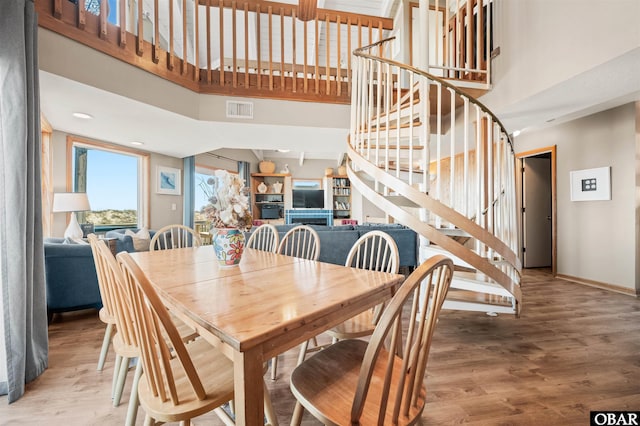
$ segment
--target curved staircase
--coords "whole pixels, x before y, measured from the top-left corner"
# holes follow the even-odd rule
[[[443,253],[452,258],[457,267],[444,308],[519,315],[522,304],[520,284],[521,263],[517,255],[517,236],[514,158],[512,143],[504,127],[495,115],[465,90],[419,69],[389,59],[390,38],[354,51],[351,120],[347,171],[353,187],[397,222],[412,228],[421,236],[421,261],[437,253]]]

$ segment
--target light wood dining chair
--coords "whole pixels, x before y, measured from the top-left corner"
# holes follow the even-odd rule
[[[109,296],[112,310],[115,320],[116,332],[113,338],[113,345],[116,356],[112,386],[112,399],[114,408],[119,406],[129,367],[129,360],[139,358],[139,348],[137,338],[133,326],[133,319],[128,307],[127,296],[122,285],[123,279],[122,273],[115,260],[109,248],[92,233],[88,238],[92,249],[99,282]],[[138,363],[134,376],[129,403],[126,425],[134,425],[138,405],[136,387],[142,371],[142,365]]]
[[[198,247],[202,245],[202,242],[197,232],[191,228],[184,225],[177,224],[173,224],[160,228],[155,234],[151,240],[149,250],[151,251],[167,249],[174,249],[188,247]]]
[[[279,235],[275,226],[270,224],[262,224],[251,234],[248,241],[247,240],[246,248],[251,248],[264,251],[275,252],[277,251],[279,242]]]
[[[280,242],[278,249],[278,253],[290,256],[312,260],[317,260],[320,253],[320,240],[316,231],[308,225],[299,225],[289,230]]]
[[[369,342],[357,339],[342,340],[313,356],[294,369],[290,381],[291,390],[297,401],[290,425],[299,425],[304,408],[325,424],[345,425],[350,424],[384,424],[405,425],[414,424],[423,412],[426,396],[424,377],[433,334],[441,308],[447,294],[453,273],[453,262],[445,256],[438,255],[426,260],[408,277],[386,307]],[[400,353],[385,349],[385,340],[390,336],[391,342],[388,348],[395,348],[405,335],[405,342]],[[402,321],[404,306],[410,307],[410,315]]]
[[[278,247],[277,253],[311,260],[317,260],[320,253],[320,240],[316,231],[308,225],[300,225],[291,229],[285,234]],[[276,381],[278,357],[276,356],[272,358],[271,379]],[[309,342],[305,342],[305,352]]]
[[[394,239],[389,234],[375,229],[361,236],[350,250],[344,266],[397,274],[399,270],[399,251]],[[334,344],[337,339],[357,338],[371,335],[384,309],[385,303],[364,312],[327,331],[334,339]]]
[[[114,312],[113,303],[114,305],[113,295],[106,283],[106,280],[98,266],[99,264],[98,253],[94,247],[95,243],[98,239],[95,234],[90,234],[88,237],[91,247],[98,280],[100,294],[103,306],[99,311],[99,318],[106,326],[98,362],[97,370],[102,372],[107,354],[112,341],[113,334],[115,330],[116,319],[113,313]]]
[[[185,425],[190,424],[190,419],[213,410],[226,425],[233,425],[233,420],[220,406],[233,400],[234,388],[233,363],[216,348],[212,346],[203,339],[198,339],[188,344],[184,343],[167,309],[146,276],[127,252],[120,252],[117,257],[125,277],[124,281],[126,286],[135,323],[135,329],[140,345],[141,364],[143,372],[138,387],[139,401],[146,413],[145,426],[157,422],[180,422]],[[266,386],[263,381],[265,396],[265,414],[269,423],[276,426],[278,424]]]
[[[121,269],[111,251],[104,242],[99,240],[95,235],[91,234],[88,238],[93,252],[99,282],[109,296],[111,311],[114,316],[116,332],[113,338],[113,344],[116,355],[112,385],[112,400],[114,406],[119,406],[129,368],[129,361],[139,357],[139,345],[133,327],[133,317],[127,302],[128,295],[125,290],[123,282],[124,277]],[[135,424],[138,405],[137,392],[137,384],[142,371],[142,364],[138,361],[134,375],[127,416],[125,424],[129,426]],[[173,316],[181,339],[185,342],[193,341],[199,336],[193,329]]]
[[[155,422],[182,422],[189,425],[190,419],[215,409],[217,414],[227,421],[232,421],[219,406],[233,399],[233,364],[229,359],[203,339],[199,339],[188,345],[184,344],[162,301],[136,263],[125,251],[116,255],[124,272],[126,286],[134,318],[136,333],[140,343],[140,351],[143,374],[138,385],[138,392],[140,404],[146,412],[145,425],[155,424]],[[171,356],[172,349],[177,356]]]
[[[382,231],[374,230],[363,235],[354,243],[347,256],[345,266],[349,267],[393,273],[398,273],[399,267],[399,251],[393,238],[388,234]],[[385,304],[383,303],[358,315],[327,331],[332,338],[332,343],[336,343],[338,340],[364,337],[372,334],[383,311]],[[308,348],[309,341],[305,341],[301,346],[298,361],[298,365],[304,361],[307,353],[323,349],[323,347]]]

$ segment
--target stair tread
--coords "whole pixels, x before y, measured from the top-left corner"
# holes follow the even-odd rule
[[[491,295],[484,293],[482,293],[465,290],[450,288],[446,299],[450,301],[457,301],[473,303],[478,303],[495,306],[506,307],[511,307],[512,303],[511,299],[507,297]]]
[[[454,271],[454,279],[461,279],[466,281],[482,283],[484,285],[488,285],[493,287],[502,289],[503,287],[495,282],[490,278],[486,275],[480,272],[472,271]]]
[[[383,149],[396,150],[398,147],[398,145],[390,145],[382,144],[378,145],[374,143],[369,144],[365,143],[363,149],[366,149],[367,147],[371,149]],[[421,145],[400,145],[399,148],[401,150],[412,150],[416,151],[420,150],[424,150],[425,147]]]

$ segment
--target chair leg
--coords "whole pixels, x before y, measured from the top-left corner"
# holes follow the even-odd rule
[[[122,358],[120,355],[116,354],[116,358],[115,358],[113,375],[112,384],[112,390],[111,394],[113,400],[115,393],[117,380],[118,380],[119,373],[122,362]]]
[[[138,393],[138,385],[142,372],[142,363],[140,359],[138,359],[138,363],[136,368],[132,385],[125,426],[134,426],[136,422],[137,413],[139,404]]]
[[[144,426],[154,426],[155,424],[155,423],[154,419],[147,414],[145,415]]]
[[[308,340],[304,342],[303,342],[300,347],[300,351],[297,364],[298,365],[302,364],[303,363],[306,356],[307,349],[308,349],[309,342]]]
[[[270,396],[269,390],[263,380],[264,396],[264,412],[268,423],[272,426],[278,426],[279,424],[272,403]]]
[[[296,401],[296,403],[291,420],[290,426],[300,426],[303,412],[304,409],[300,402]]]
[[[102,372],[106,358],[111,341],[112,333],[114,327],[114,323],[109,323],[106,328],[102,346],[100,354],[99,359],[97,370]]]
[[[129,364],[129,358],[123,357],[122,359],[115,389],[115,393],[113,399],[113,406],[118,407],[120,403],[122,394],[124,387],[128,370]]]
[[[272,358],[271,373],[271,380],[274,381],[276,380],[277,370],[278,357],[277,355]]]

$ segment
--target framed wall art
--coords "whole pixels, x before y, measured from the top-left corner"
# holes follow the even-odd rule
[[[157,188],[156,193],[170,195],[181,195],[181,170],[174,168],[162,166],[157,166]]]
[[[571,197],[571,201],[588,201],[611,200],[611,167],[596,168],[572,171],[570,173]]]

